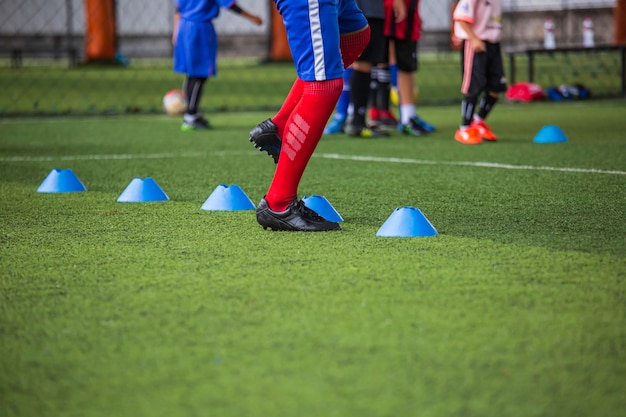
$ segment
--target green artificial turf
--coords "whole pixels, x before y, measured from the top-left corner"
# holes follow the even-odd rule
[[[162,98],[168,90],[182,88],[184,75],[173,73],[171,59],[133,59],[128,67],[112,65],[88,64],[68,68],[66,63],[42,59],[26,59],[22,68],[10,68],[8,59],[0,59],[0,84],[3,88],[0,98],[0,116],[72,114],[76,115],[162,113]],[[292,62],[278,62],[262,63],[252,58],[240,58],[220,57],[217,76],[206,83],[202,103],[204,109],[212,111],[261,111],[278,109],[296,77]],[[534,81],[544,89],[564,85],[584,84],[594,97],[614,97],[622,95],[620,57],[618,51],[586,51],[578,53],[536,55],[534,63]],[[419,69],[416,76],[420,105],[428,105],[457,103],[460,98],[461,71],[459,52],[419,52]],[[528,58],[521,53],[515,56],[515,82],[529,81]],[[505,53],[503,57],[507,77],[511,76],[510,62]]]
[[[251,147],[247,131],[271,112],[208,114],[216,128],[207,132],[181,133],[179,118],[160,116],[1,119],[0,129],[0,416],[158,417],[215,416],[359,416],[499,416],[620,416],[626,406],[626,102],[618,100],[497,106],[488,120],[501,140],[477,146],[464,146],[451,139],[459,121],[459,106],[420,107],[420,115],[439,129],[420,139],[395,134],[387,139],[357,139],[339,135],[323,137],[300,185],[300,195],[324,195],[344,219],[341,231],[315,234],[264,231],[255,221],[254,211],[207,211],[199,209],[218,184],[238,184],[256,204],[267,190],[275,168],[270,158]],[[397,207],[416,206],[440,233],[436,237],[378,238],[375,233]],[[117,203],[117,198],[134,177],[154,177],[171,201],[150,203]],[[54,168],[71,168],[88,189],[77,193],[37,193],[37,187]],[[564,144],[535,144],[532,139],[544,125],[558,125],[570,140]]]

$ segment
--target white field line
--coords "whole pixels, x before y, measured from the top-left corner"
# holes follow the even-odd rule
[[[585,173],[619,175],[626,175],[626,171],[591,169],[580,168],[560,167],[520,165],[503,164],[499,163],[485,162],[453,161],[444,161],[424,160],[404,158],[389,158],[366,156],[351,155],[331,154],[318,154],[313,156],[329,159],[349,160],[371,162],[396,163],[423,165],[443,165],[460,166],[479,167],[503,169],[516,170],[525,170],[548,171]]]
[[[626,175],[626,171],[593,169],[566,167],[534,166],[528,165],[517,165],[487,162],[453,161],[441,161],[404,158],[382,157],[337,154],[331,153],[322,153],[313,155],[318,158],[369,162],[392,163],[423,165],[437,165],[460,166],[490,168],[514,170],[547,171],[615,175]],[[189,152],[185,153],[165,153],[143,154],[120,154],[98,155],[76,155],[54,156],[24,156],[0,157],[0,162],[29,162],[52,161],[99,160],[122,160],[145,159],[192,158],[241,154],[259,155],[257,152],[213,152],[209,154],[198,152]]]
[[[157,159],[199,157],[205,156],[205,154],[197,152],[190,152],[188,153],[166,153],[144,154],[120,154],[98,155],[76,155],[54,156],[26,156],[0,157],[0,162],[29,162],[52,161],[67,161],[90,160],[122,160],[145,159]]]

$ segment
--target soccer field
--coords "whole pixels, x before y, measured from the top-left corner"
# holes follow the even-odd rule
[[[257,204],[272,179],[274,163],[248,143],[248,130],[272,113],[209,113],[214,129],[207,132],[180,132],[180,119],[161,115],[0,119],[0,416],[154,417],[223,416],[449,417],[620,416],[626,408],[626,106],[624,99],[566,103],[500,104],[489,117],[499,142],[467,147],[451,139],[459,121],[459,106],[421,107],[420,115],[439,130],[420,139],[395,134],[386,139],[356,139],[340,135],[323,137],[300,185],[300,195],[324,195],[344,219],[341,231],[314,234],[265,231],[256,223],[254,211],[208,211],[199,209],[218,184],[237,184]],[[376,238],[375,233],[397,207],[418,207],[440,234],[434,237]],[[115,201],[133,178],[153,177],[171,201],[147,203],[122,203]],[[70,168],[87,187],[86,193],[37,193],[37,187],[54,168]],[[544,125],[558,125],[569,139],[566,143],[536,144],[532,140]]]

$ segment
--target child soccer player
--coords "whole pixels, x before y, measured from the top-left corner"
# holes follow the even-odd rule
[[[463,76],[461,90],[464,96],[462,103],[462,122],[454,137],[458,142],[469,145],[480,144],[483,140],[494,141],[498,139],[484,120],[496,104],[500,92],[506,91],[506,85],[500,48],[501,30],[501,0],[460,0],[453,13],[453,19],[455,23],[454,35],[462,40],[461,51],[462,72]],[[483,93],[477,114],[475,114],[478,98]]]
[[[184,88],[188,104],[181,128],[182,132],[209,128],[209,122],[199,113],[199,106],[204,84],[208,78],[216,76],[217,43],[217,36],[212,22],[219,14],[221,6],[246,18],[255,24],[262,25],[262,19],[242,9],[237,5],[235,0],[175,0],[176,12],[174,19],[174,27],[172,40],[174,47],[173,68],[175,72],[182,73],[186,75]]]
[[[385,14],[385,34],[390,40],[392,53],[395,52],[395,59],[397,67],[397,81],[399,97],[400,119],[398,130],[404,134],[418,136],[435,130],[434,126],[424,121],[417,115],[413,96],[415,87],[415,75],[418,69],[417,50],[418,42],[421,37],[421,20],[419,12],[419,0],[384,0]],[[400,8],[405,8],[406,19],[398,20],[395,13]]]
[[[353,0],[274,0],[285,25],[288,40],[296,68],[297,78],[277,114],[273,117],[262,122],[250,132],[250,140],[257,147],[271,155],[277,163],[275,173],[267,193],[257,206],[256,212],[257,222],[265,229],[292,231],[319,231],[340,230],[340,224],[326,220],[307,207],[297,196],[297,189],[305,169],[321,137],[326,123],[331,115],[343,88],[343,71],[356,60],[369,42],[370,30],[367,21]]]
[[[369,105],[373,78],[377,65],[387,62],[387,47],[384,32],[385,13],[382,0],[354,0],[367,20],[370,28],[370,41],[356,61],[352,65],[350,73],[349,85],[349,104],[351,108],[343,130],[348,136],[365,137],[389,136],[386,132],[380,131],[377,126],[366,124],[367,109]],[[328,131],[332,130],[337,114],[341,114],[343,109],[339,107],[339,102],[335,110],[335,116],[327,128]]]

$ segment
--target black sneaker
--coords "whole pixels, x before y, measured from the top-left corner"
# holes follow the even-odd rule
[[[408,124],[398,124],[398,130],[404,134],[407,135],[420,136],[424,135],[429,132],[414,118],[411,118]]]
[[[296,197],[284,212],[276,212],[271,210],[267,204],[265,198],[262,199],[256,209],[256,215],[258,223],[265,229],[269,228],[275,231],[304,231],[309,232],[324,231],[341,230],[338,223],[328,221],[319,215],[314,211],[305,206],[303,202]]]
[[[188,131],[203,130],[211,128],[209,121],[203,117],[199,115],[195,115],[185,114],[183,118],[183,122],[181,126],[181,131]]]
[[[250,130],[250,136],[249,141],[253,143],[255,148],[259,148],[260,151],[266,151],[273,159],[276,164],[279,158],[282,142],[277,132],[277,126],[269,119],[268,119],[258,124],[254,129]]]

